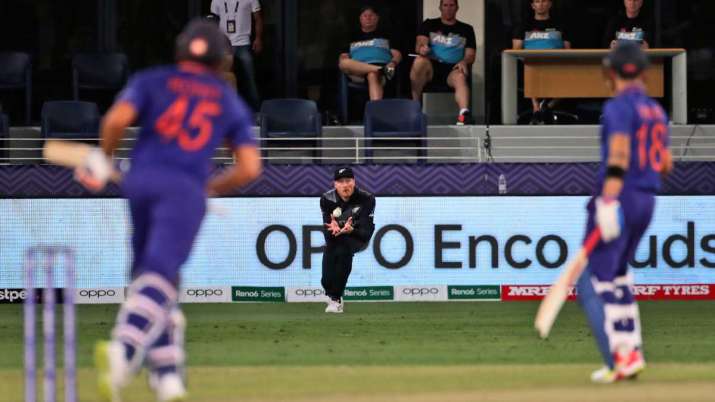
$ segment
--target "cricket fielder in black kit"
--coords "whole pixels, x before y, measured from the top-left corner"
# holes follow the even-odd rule
[[[329,300],[325,312],[330,313],[342,313],[344,304],[342,298],[352,267],[352,261],[354,254],[366,248],[374,231],[374,225],[373,221],[375,202],[375,196],[370,193],[356,187],[354,175],[352,169],[347,166],[336,170],[334,174],[334,188],[321,196],[320,203],[325,229],[324,233],[326,244],[322,264],[322,285]]]

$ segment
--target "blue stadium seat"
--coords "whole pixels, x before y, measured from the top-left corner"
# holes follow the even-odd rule
[[[91,102],[71,101],[51,101],[43,103],[41,119],[42,117],[41,127],[42,133],[45,138],[90,140],[97,140],[98,138],[100,116],[97,105]]]
[[[0,55],[0,90],[10,89],[11,90],[24,89],[25,93],[25,123],[30,126],[31,120],[31,107],[32,85],[32,72],[30,56],[26,53],[16,52],[2,52]]]
[[[302,147],[311,147],[314,162],[321,156],[318,146],[322,133],[322,126],[321,117],[315,102],[310,99],[277,99],[267,100],[262,103],[260,111],[260,130],[262,154],[268,156],[265,147],[282,147],[298,149]],[[307,138],[305,141],[294,140],[290,138]],[[269,142],[265,139],[274,139]]]
[[[122,88],[126,82],[129,74],[128,63],[126,55],[122,53],[79,53],[74,55],[72,62],[73,76],[73,96],[74,100],[79,100],[79,94],[80,90],[112,90],[116,91]]]
[[[374,154],[374,148],[389,149],[397,144],[404,146],[403,144],[410,143],[417,148],[418,163],[424,162],[426,142],[427,124],[426,116],[422,113],[420,103],[412,100],[402,99],[386,99],[388,100],[371,101],[366,104],[364,118],[364,124],[366,143],[366,157],[370,161]],[[398,139],[401,137],[406,139]]]
[[[361,82],[354,82],[344,73],[342,71],[338,71],[339,76],[337,100],[341,123],[344,124],[349,124],[349,114],[350,94],[354,91],[358,92],[369,98],[367,81]],[[394,94],[395,97],[399,96],[401,88],[401,64],[398,64],[395,70],[395,74],[392,80],[388,81],[385,85],[385,96],[388,92]]]

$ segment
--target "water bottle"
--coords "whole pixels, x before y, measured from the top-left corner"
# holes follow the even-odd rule
[[[507,194],[507,185],[506,178],[504,174],[500,174],[498,178],[498,193],[501,194]]]

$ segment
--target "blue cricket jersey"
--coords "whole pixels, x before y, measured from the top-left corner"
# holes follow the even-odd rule
[[[608,147],[610,136],[616,133],[621,133],[629,136],[631,145],[630,165],[624,178],[624,191],[635,189],[648,192],[657,192],[660,187],[660,173],[662,165],[662,155],[670,144],[668,118],[665,112],[658,103],[646,95],[642,88],[633,87],[625,90],[605,104],[601,129],[601,168],[599,173],[598,192],[602,188],[605,177],[606,166],[608,159]]]
[[[211,159],[217,147],[226,141],[233,148],[257,142],[251,132],[252,112],[236,94],[219,76],[194,65],[176,65],[149,69],[134,75],[118,97],[118,101],[124,101],[133,105],[138,113],[137,123],[141,128],[132,153],[131,170],[133,174],[148,169],[155,171],[159,170],[168,174],[184,174],[195,179],[201,186],[205,185],[212,167]]]

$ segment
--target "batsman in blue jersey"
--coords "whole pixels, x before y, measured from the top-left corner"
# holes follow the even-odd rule
[[[661,176],[672,171],[672,160],[669,148],[669,135],[668,118],[660,105],[646,95],[642,75],[648,64],[647,57],[637,44],[625,43],[618,45],[604,60],[604,71],[616,95],[604,105],[601,132],[601,157],[602,163],[597,194],[588,204],[587,238],[596,229],[600,230],[601,240],[590,255],[588,265],[577,283],[580,302],[586,314],[605,365],[591,375],[593,382],[608,383],[636,377],[645,367],[639,313],[632,290],[633,280],[627,266],[652,218],[655,205],[655,196],[660,187]]]
[[[110,342],[98,343],[95,354],[99,377],[100,394],[107,400],[118,401],[120,389],[146,364],[150,372],[150,380],[159,401],[182,401],[186,395],[183,371],[185,354],[182,341],[185,323],[177,302],[181,267],[188,258],[206,210],[206,196],[224,194],[255,179],[261,171],[260,155],[250,128],[252,119],[250,110],[221,79],[218,73],[225,51],[225,38],[214,24],[197,20],[188,24],[176,41],[176,65],[154,68],[139,73],[131,79],[103,120],[101,131],[103,156],[109,161],[127,127],[138,124],[140,131],[132,155],[131,169],[123,177],[121,189],[128,202],[132,220],[132,238],[133,254],[132,279],[125,302],[120,309]],[[236,165],[210,180],[211,158],[219,145],[225,142],[233,149]],[[101,188],[91,176],[92,165],[79,171],[79,180],[95,189]],[[102,159],[95,156],[93,164]]]

